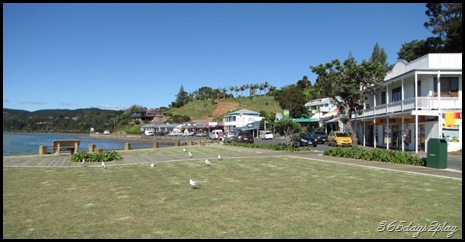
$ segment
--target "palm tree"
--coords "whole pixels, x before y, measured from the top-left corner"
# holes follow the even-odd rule
[[[270,84],[269,83],[265,81],[264,85],[263,86],[263,87],[265,91],[265,95],[267,95],[269,87],[270,87]]]
[[[235,89],[235,87],[234,86],[230,86],[229,88],[230,94],[232,97],[232,93]]]
[[[222,88],[223,95],[223,99],[225,99],[227,95],[227,88],[223,87],[225,88]]]

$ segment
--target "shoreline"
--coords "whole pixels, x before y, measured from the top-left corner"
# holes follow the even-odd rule
[[[113,140],[134,141],[140,143],[154,143],[154,142],[166,144],[175,144],[175,142],[186,143],[186,144],[190,141],[195,143],[200,142],[210,143],[220,142],[218,141],[209,139],[206,137],[195,137],[189,136],[185,137],[183,136],[181,137],[177,136],[173,137],[167,136],[156,136],[134,135],[123,135],[119,134],[117,135],[111,134],[107,135],[101,134],[89,134],[89,136],[84,138],[104,139]]]
[[[188,136],[155,136],[135,135],[130,135],[115,133],[117,134],[101,134],[79,133],[52,133],[55,134],[64,134],[71,135],[72,139],[79,139],[86,143],[90,143],[86,140],[92,140],[113,141],[126,142],[130,144],[130,150],[137,150],[145,148],[145,146],[150,145],[155,146],[157,142],[159,148],[164,148],[194,144],[199,145],[200,142],[205,144],[218,142],[219,141],[210,140],[206,137]],[[41,145],[37,146],[39,150],[36,154],[36,150],[28,149],[23,153],[4,153],[3,156],[14,156],[47,155],[52,152],[49,152],[49,146],[44,146],[48,148],[46,153],[41,153]],[[87,147],[80,145],[79,150],[87,150]],[[125,147],[118,148],[114,150],[124,151]],[[6,133],[29,133],[27,132],[3,132]],[[50,134],[48,133],[42,133],[36,132],[39,134]]]

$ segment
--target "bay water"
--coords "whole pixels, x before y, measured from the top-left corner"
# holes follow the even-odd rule
[[[123,150],[126,143],[131,143],[131,149],[146,148],[152,148],[153,144],[143,142],[139,143],[132,141],[108,139],[93,138],[88,134],[79,134],[57,133],[31,133],[9,132],[3,132],[3,155],[35,154],[39,154],[39,146],[47,146],[47,151],[52,153],[52,144],[53,140],[76,139],[81,140],[78,151],[87,151],[90,144],[95,144],[96,148],[100,148],[104,150]]]

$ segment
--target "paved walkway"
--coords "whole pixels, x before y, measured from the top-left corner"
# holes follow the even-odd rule
[[[458,170],[448,169],[438,169],[428,167],[368,161],[336,157],[324,156],[320,153],[311,151],[292,152],[282,151],[258,150],[255,152],[250,152],[250,149],[246,152],[241,153],[239,147],[234,147],[239,151],[232,154],[223,154],[224,159],[233,158],[239,158],[263,156],[271,156],[269,157],[283,156],[306,159],[317,160],[317,161],[334,163],[378,169],[392,170],[414,174],[458,179],[462,180],[462,172]],[[72,162],[69,154],[49,155],[23,155],[3,156],[3,167],[81,167],[80,162]],[[185,155],[173,156],[159,156],[122,153],[123,160],[116,162],[107,162],[108,167],[115,166],[121,166],[139,164],[149,164],[153,162],[171,162],[189,160]],[[194,157],[197,159],[211,158],[211,155],[198,156]],[[100,163],[89,163],[89,167],[100,167]]]

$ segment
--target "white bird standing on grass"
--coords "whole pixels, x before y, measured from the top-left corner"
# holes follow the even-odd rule
[[[189,180],[189,182],[193,189],[195,189],[199,187],[200,185],[197,181],[191,180]]]
[[[193,154],[189,151],[189,153],[188,154],[190,158],[193,158]]]
[[[207,159],[206,158],[205,163],[207,166],[211,166],[213,164]]]
[[[186,150],[187,149],[183,148],[183,152],[186,152]]]
[[[153,168],[156,167],[155,163],[151,163],[151,167]]]
[[[81,166],[87,167],[87,163],[85,159],[83,159],[81,163]]]
[[[107,167],[105,163],[103,161],[101,164],[101,168],[102,167],[106,169]]]
[[[218,158],[218,160],[222,160],[222,157],[219,153]]]

